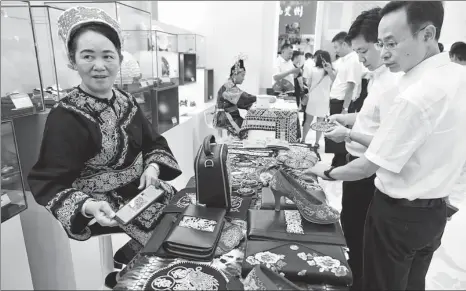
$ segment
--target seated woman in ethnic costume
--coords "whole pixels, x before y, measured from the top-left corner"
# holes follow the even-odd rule
[[[256,96],[246,93],[236,86],[243,83],[246,73],[243,59],[240,58],[231,68],[230,72],[230,76],[226,83],[219,89],[217,99],[216,112],[214,116],[214,127],[227,129],[229,133],[235,136],[238,136],[244,119],[240,116],[239,109],[244,109],[248,110],[257,99]]]
[[[135,99],[129,94],[113,88],[122,60],[122,36],[119,24],[102,10],[96,8],[74,7],[65,11],[58,19],[59,35],[65,44],[71,67],[78,72],[82,80],[81,84],[75,88],[50,111],[45,127],[39,158],[28,176],[28,181],[32,192],[37,202],[47,208],[61,224],[70,238],[82,241],[96,235],[123,232],[129,235],[132,239],[128,244],[117,252],[115,259],[125,265],[148,241],[162,211],[176,191],[164,181],[172,180],[182,173],[164,137],[153,131],[150,124],[144,116]],[[118,225],[113,218],[116,212],[150,184],[162,188],[165,194],[162,200],[151,205],[127,226]]]

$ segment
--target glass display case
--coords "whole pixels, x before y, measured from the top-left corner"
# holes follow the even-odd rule
[[[44,104],[40,70],[35,43],[36,39],[34,26],[31,20],[31,12],[29,2],[23,1],[1,1],[1,8],[1,96],[1,116],[2,120],[9,119],[20,116],[34,114],[45,109]]]
[[[192,34],[179,34],[178,37],[178,51],[182,53],[186,53],[195,54],[196,52],[196,35]]]
[[[158,78],[161,82],[160,86],[171,86],[179,84],[179,64],[178,43],[178,39],[177,35],[165,32],[159,31],[153,31],[153,40],[155,40],[155,47],[157,59],[157,72]]]
[[[44,96],[44,103],[47,108],[51,108],[73,88],[80,83],[80,79],[78,73],[68,67],[69,62],[64,44],[59,38],[57,20],[60,15],[64,10],[62,9],[45,5],[35,5],[31,7],[32,20],[34,24],[37,38],[37,45],[38,59],[40,64]]]
[[[197,68],[206,68],[206,41],[204,36],[199,35],[195,35],[196,54],[197,60],[196,59]]]
[[[15,135],[12,121],[3,121],[1,124],[1,221],[2,223],[28,208],[25,195],[22,175],[19,160]]]

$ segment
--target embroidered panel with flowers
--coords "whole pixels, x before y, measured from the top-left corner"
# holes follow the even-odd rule
[[[291,281],[304,282],[311,284],[318,284],[325,283],[340,286],[347,286],[352,284],[352,275],[341,247],[328,245],[306,244],[299,244],[288,242],[258,241],[248,241],[245,254],[245,259],[243,263],[243,275],[249,273],[257,264],[262,264],[274,271],[282,274]]]

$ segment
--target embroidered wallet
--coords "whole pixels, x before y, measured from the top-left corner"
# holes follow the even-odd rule
[[[169,253],[176,256],[188,259],[208,261],[212,260],[224,225],[226,210],[219,208],[208,208],[203,206],[190,204],[179,217],[174,227],[163,244],[164,249]]]
[[[352,284],[352,274],[349,267],[343,250],[341,246],[333,245],[314,244],[290,242],[264,241],[248,241],[246,248],[242,272],[244,278],[256,265],[263,265],[275,272],[284,274],[286,278],[294,282],[301,282],[311,284],[328,284],[338,286],[348,286]]]
[[[247,237],[251,240],[263,240],[286,241],[309,243],[331,244],[335,245],[346,246],[346,242],[340,224],[338,223],[327,225],[314,224],[303,219],[297,210],[284,210],[280,211],[268,210],[254,210],[250,209],[248,216],[248,226]]]
[[[177,221],[178,214],[170,213],[166,213],[153,232],[151,237],[141,252],[144,255],[155,256],[163,258],[176,258],[176,256],[165,251],[165,250],[162,246],[171,230]],[[215,256],[220,256],[229,252],[239,245],[239,244],[244,238],[242,227],[226,221],[222,230],[215,252]]]

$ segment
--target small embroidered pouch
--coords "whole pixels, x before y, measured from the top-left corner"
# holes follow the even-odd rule
[[[245,276],[258,265],[262,265],[294,282],[301,282],[311,284],[327,284],[337,286],[348,286],[352,284],[352,274],[347,262],[344,252],[341,246],[332,245],[314,244],[290,242],[262,241],[248,241],[246,248],[243,264],[242,274]]]

